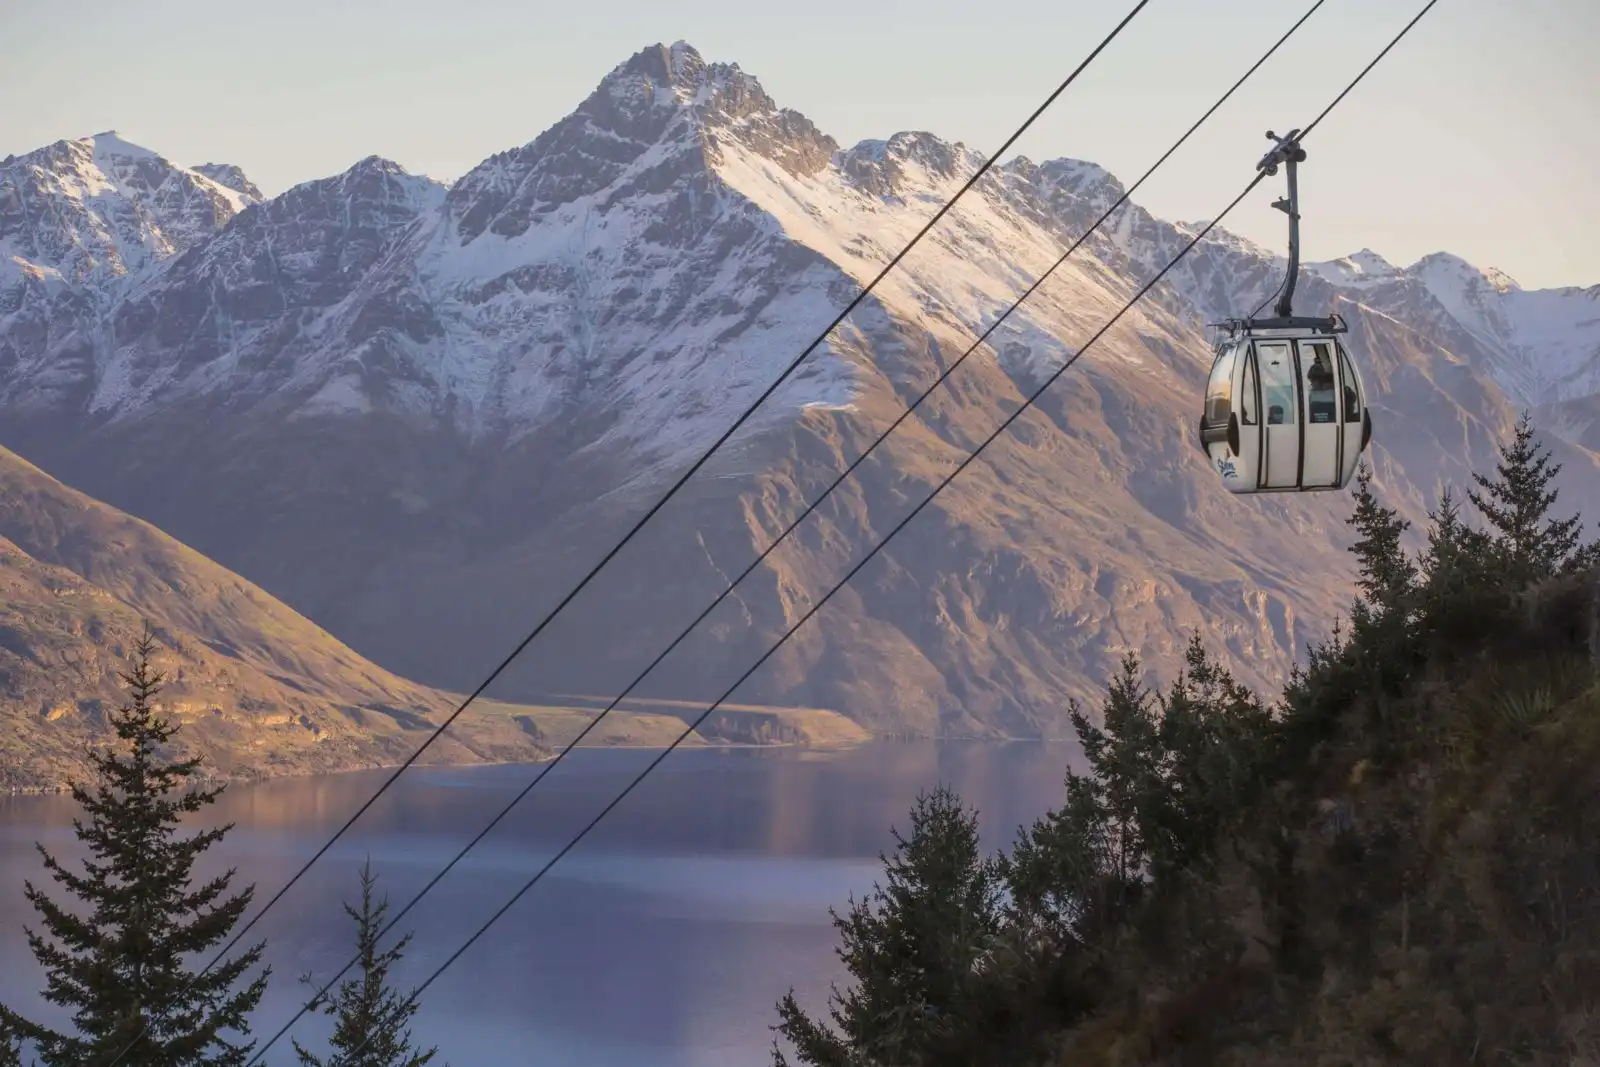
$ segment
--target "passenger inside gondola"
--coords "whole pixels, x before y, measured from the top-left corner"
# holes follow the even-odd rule
[[[1307,383],[1309,388],[1307,400],[1309,418],[1312,423],[1328,423],[1336,420],[1336,400],[1334,390],[1334,378],[1326,344],[1311,345],[1314,356],[1312,365],[1307,371]]]

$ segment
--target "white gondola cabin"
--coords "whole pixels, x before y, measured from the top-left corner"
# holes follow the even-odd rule
[[[1263,319],[1227,323],[1228,335],[1219,343],[1207,386],[1200,428],[1200,444],[1226,490],[1238,494],[1344,489],[1354,475],[1360,456],[1370,442],[1371,425],[1360,377],[1340,338],[1345,325],[1336,317],[1325,320]]]
[[[1338,490],[1349,484],[1371,439],[1372,423],[1360,377],[1340,337],[1348,331],[1337,314],[1324,319],[1293,316],[1292,303],[1299,267],[1299,227],[1297,165],[1306,158],[1296,130],[1281,138],[1268,131],[1276,146],[1257,165],[1270,176],[1283,164],[1287,170],[1288,196],[1273,203],[1289,217],[1289,261],[1273,317],[1235,319],[1219,324],[1226,332],[1218,345],[1206,388],[1199,428],[1199,445],[1227,491],[1236,494]]]

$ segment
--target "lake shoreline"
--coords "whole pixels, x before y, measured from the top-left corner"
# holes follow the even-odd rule
[[[679,746],[684,751],[730,751],[807,749],[822,752],[845,752],[868,744],[979,743],[989,745],[1060,743],[1069,739],[1044,737],[910,736],[897,734],[869,735],[861,740],[834,742],[738,742],[702,740],[696,744]],[[247,785],[284,780],[307,779],[393,770],[404,766],[404,760],[363,764],[332,769],[316,767],[289,767],[278,773],[213,774],[202,772],[194,777],[196,784],[211,786]],[[560,753],[554,750],[544,758],[504,759],[414,763],[409,769],[457,770],[480,767],[538,766],[555,761]],[[0,790],[0,796],[57,796],[71,793],[71,783],[59,783],[53,786],[13,786]],[[618,743],[576,746],[581,751],[623,750],[632,751],[662,751],[667,745]]]

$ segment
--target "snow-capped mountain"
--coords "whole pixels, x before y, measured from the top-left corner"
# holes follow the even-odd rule
[[[1371,252],[1315,267],[1325,274],[1344,273],[1335,283],[1360,290],[1363,301],[1375,307],[1407,312],[1414,317],[1425,309],[1437,322],[1455,325],[1471,334],[1490,354],[1489,371],[1515,402],[1530,406],[1580,399],[1600,391],[1600,287],[1526,291],[1501,271],[1480,269],[1449,253],[1434,253],[1403,269],[1394,268]]]
[[[192,169],[226,188],[245,196],[252,202],[259,202],[265,198],[258,187],[245,176],[241,168],[234,164],[204,163],[196,166]]]
[[[970,149],[915,131],[846,148],[768,96],[753,76],[680,44],[647,48],[613,70],[574,112],[528,144],[490,157],[447,188],[378,158],[258,204],[237,167],[180,168],[131,146],[103,165],[99,138],[56,146],[0,165],[0,237],[12,266],[0,278],[0,439],[72,483],[149,520],[276,594],[385,666],[439,685],[470,686],[792,360],[983,162]],[[1345,498],[1236,500],[1219,492],[1191,437],[1208,352],[1202,323],[1251,309],[1280,284],[1282,258],[1218,228],[803,630],[739,698],[832,707],[884,728],[1023,733],[1060,727],[1067,696],[1092,693],[1123,648],[1170,667],[1190,626],[1223,635],[1247,679],[1270,683],[1349,598]],[[506,695],[615,692],[1123,192],[1117,179],[1091,162],[1016,159],[994,169],[894,270],[508,676]],[[1439,255],[1401,271],[1369,252],[1304,269],[1295,306],[1338,310],[1350,323],[1377,417],[1375,460],[1386,491],[1417,519],[1439,486],[1485,466],[1519,405],[1595,394],[1596,289],[1530,292]],[[717,693],[1198,231],[1127,204],[652,678],[649,693]],[[1600,500],[1600,460],[1576,443],[1558,442],[1572,492]],[[227,206],[199,214],[177,189],[207,190]]]
[[[341,310],[371,276],[395,238],[439,206],[446,192],[437,182],[412,176],[390,161],[370,156],[338,176],[302,184],[244,214],[205,243],[176,257],[157,280],[130,287],[108,319],[112,340],[81,387],[88,412],[115,418],[177,402],[192,395],[261,397],[279,389],[305,389],[326,364],[306,355],[329,330],[350,323]]]
[[[110,283],[155,265],[217,232],[228,220],[261,197],[227,186],[199,171],[175,166],[154,152],[127,142],[112,131],[77,140],[61,141],[25,155],[0,161],[0,270],[41,280],[57,280],[92,293],[105,293]]]

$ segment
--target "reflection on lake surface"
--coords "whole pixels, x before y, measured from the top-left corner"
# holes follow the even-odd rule
[[[1008,846],[1017,828],[1061,801],[1063,773],[1077,751],[1070,743],[876,743],[842,753],[788,749],[676,751],[427,991],[414,1030],[454,1067],[504,1067],[534,1063],[562,1067],[759,1067],[769,1062],[775,1001],[792,986],[809,1009],[822,1009],[829,982],[841,978],[827,909],[869,889],[918,792],[947,783],[978,809],[988,847]],[[396,911],[539,770],[532,766],[413,770],[407,773],[250,933],[266,939],[275,977],[254,1024],[262,1041],[286,1022],[305,994],[296,980],[308,971],[325,982],[353,951],[352,929],[339,904],[357,893],[356,869],[368,855]],[[398,974],[408,986],[422,980],[608,802],[656,753],[643,750],[581,750],[569,757],[401,923],[417,934]],[[206,817],[238,823],[197,875],[237,866],[241,883],[256,882],[258,909],[382,782],[388,771],[234,786]],[[24,878],[49,885],[32,845],[37,839],[62,857],[80,855],[70,829],[77,805],[63,797],[0,798],[0,999],[41,1019],[60,1018],[37,994],[42,983],[21,928],[38,925],[22,894]],[[321,1019],[307,1015],[291,1033],[315,1050],[327,1032]],[[287,1037],[266,1056],[268,1065],[295,1062]]]

